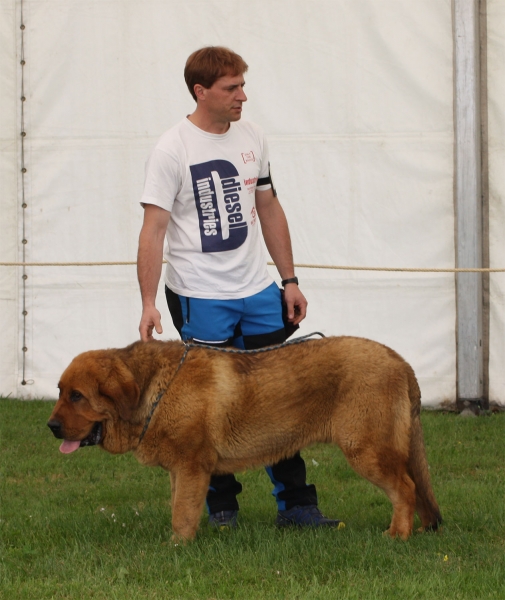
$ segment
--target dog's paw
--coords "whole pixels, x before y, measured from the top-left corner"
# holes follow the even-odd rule
[[[383,536],[395,539],[399,538],[403,541],[407,541],[412,533],[410,531],[406,532],[402,532],[395,528],[390,527],[387,530],[383,532]]]

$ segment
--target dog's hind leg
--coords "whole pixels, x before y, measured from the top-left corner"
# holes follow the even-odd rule
[[[399,537],[404,540],[408,539],[412,533],[416,503],[415,484],[407,473],[405,457],[397,456],[392,456],[389,450],[389,457],[382,456],[368,448],[354,456],[346,455],[348,462],[354,470],[375,485],[384,490],[393,505],[393,514],[390,526],[385,533],[393,537]]]
[[[414,520],[415,506],[415,484],[405,471],[402,475],[396,475],[394,478],[383,481],[381,485],[392,503],[393,507],[393,514],[390,526],[385,533],[394,538],[397,536],[406,541],[412,533]]]
[[[210,475],[202,469],[196,468],[193,465],[182,469],[180,468],[171,473],[171,479],[172,485],[175,481],[175,490],[172,490],[172,525],[173,533],[172,537],[173,541],[180,542],[194,539],[204,507],[206,496],[210,481]]]

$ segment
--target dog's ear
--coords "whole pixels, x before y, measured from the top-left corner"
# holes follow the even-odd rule
[[[115,360],[111,366],[108,376],[105,380],[100,382],[99,387],[100,394],[111,399],[118,412],[122,420],[129,421],[133,418],[134,414],[140,403],[140,389],[131,372],[125,364],[120,360]]]

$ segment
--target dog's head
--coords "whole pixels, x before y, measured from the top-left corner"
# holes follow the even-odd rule
[[[64,440],[59,450],[65,453],[73,452],[79,447],[103,443],[106,429],[105,425],[107,421],[130,420],[139,404],[140,398],[140,389],[127,365],[116,354],[114,350],[86,352],[76,357],[64,372],[58,385],[60,391],[59,398],[50,417],[48,425],[55,437]]]

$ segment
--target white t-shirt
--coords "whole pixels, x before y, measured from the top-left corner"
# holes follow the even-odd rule
[[[146,164],[146,178],[141,204],[154,204],[172,213],[166,233],[167,240],[165,282],[170,289],[181,295],[199,298],[226,299],[243,298],[262,291],[274,281],[267,271],[267,259],[261,240],[261,231],[255,207],[255,189],[265,190],[270,188],[268,150],[262,129],[249,122],[243,121],[232,122],[226,134],[213,134],[201,130],[186,119],[162,135]]]

